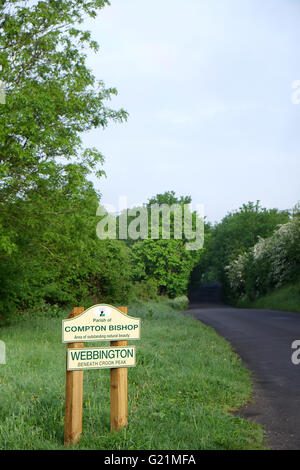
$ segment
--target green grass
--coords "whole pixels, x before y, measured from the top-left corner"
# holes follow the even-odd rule
[[[136,345],[137,365],[129,370],[129,426],[120,432],[110,433],[109,370],[92,370],[84,372],[84,390],[83,435],[76,449],[149,449],[153,450],[164,449],[261,449],[264,432],[260,426],[230,413],[251,399],[252,388],[248,371],[243,367],[240,360],[227,343],[210,328],[190,317],[183,316],[176,311],[176,302],[164,301],[131,305],[128,314],[142,318],[142,339],[131,343]],[[0,449],[63,449],[65,366],[65,345],[61,343],[61,317],[55,318],[44,317],[31,319],[25,318],[1,330],[1,339],[5,341],[7,350],[7,365],[0,365]]]
[[[298,312],[300,313],[300,280],[298,283],[281,287],[276,289],[269,293],[259,298],[254,301],[242,301],[238,302],[237,306],[244,308],[269,309]]]

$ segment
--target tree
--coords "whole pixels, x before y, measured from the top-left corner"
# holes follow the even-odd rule
[[[103,173],[102,167],[103,157],[100,151],[94,148],[84,148],[80,133],[96,128],[105,128],[110,121],[123,121],[128,116],[124,110],[113,110],[105,103],[118,92],[113,88],[106,88],[103,82],[96,79],[86,65],[85,49],[99,50],[88,31],[81,30],[81,25],[85,16],[93,17],[109,2],[105,0],[41,0],[29,2],[22,0],[0,0],[0,79],[5,83],[6,95],[6,104],[0,104],[0,255],[1,301],[6,312],[9,302],[12,310],[16,305],[28,305],[39,299],[59,302],[77,299],[82,295],[100,293],[110,299],[115,295],[119,300],[128,280],[128,272],[124,269],[123,276],[124,282],[114,273],[110,272],[106,262],[114,257],[116,263],[128,260],[128,253],[118,242],[102,244],[95,236],[96,210],[100,198],[86,177],[92,172],[100,177]]]
[[[258,297],[267,293],[273,289],[291,283],[298,283],[300,272],[300,218],[294,217],[287,223],[282,225],[268,238],[260,238],[256,244],[230,263],[226,270],[230,290],[231,298],[234,301],[241,298],[249,300],[253,300]]]
[[[180,240],[169,239],[171,240],[157,240],[148,239],[135,243],[133,247],[134,275],[135,280],[139,282],[144,281],[150,281],[155,282],[159,295],[167,295],[172,298],[187,294],[187,289],[189,276],[195,262],[195,258],[190,252],[185,250],[183,242]]]
[[[222,283],[226,294],[227,279],[225,271],[226,266],[249,248],[254,246],[260,238],[258,237],[266,238],[272,235],[279,225],[288,222],[289,218],[289,212],[276,209],[268,209],[261,207],[259,200],[255,203],[251,202],[244,204],[236,211],[228,213],[221,221],[205,233],[204,249],[201,253],[199,263],[195,266],[193,274],[193,286],[197,285],[210,281],[217,281]]]
[[[159,194],[151,198],[146,205],[148,212],[148,221],[151,222],[151,206],[156,205],[160,206],[164,204],[170,208],[170,218],[167,218],[166,225],[170,225],[170,239],[162,239],[164,221],[161,215],[158,220],[159,224],[158,239],[151,239],[151,228],[149,223],[148,239],[136,241],[132,243],[134,279],[138,282],[150,283],[151,288],[155,283],[159,294],[166,295],[173,297],[187,294],[187,288],[191,271],[199,256],[199,250],[188,251],[187,246],[189,241],[184,230],[181,239],[176,239],[175,234],[175,218],[177,210],[181,221],[181,226],[183,229],[183,212],[184,206],[191,203],[190,196],[180,197],[176,197],[174,190],[163,194]],[[195,230],[197,214],[191,212],[192,224],[192,230]]]
[[[177,197],[175,193],[175,191],[167,191],[164,193],[158,194],[154,196],[148,200],[147,207],[149,207],[154,204],[160,204],[158,205],[165,204],[172,206],[173,204],[177,204],[181,205],[185,204],[189,204],[193,201],[192,200],[191,196],[183,196]]]
[[[33,2],[29,6],[27,1],[9,0],[2,0],[0,4],[0,59],[1,79],[5,82],[6,92],[6,104],[0,106],[0,248],[8,254],[16,249],[14,241],[17,228],[15,220],[12,226],[9,222],[10,205],[21,199],[25,200],[29,193],[41,194],[52,180],[56,180],[61,188],[68,187],[68,191],[80,191],[80,186],[84,185],[87,174],[93,170],[99,177],[102,173],[99,166],[104,161],[100,151],[94,148],[83,148],[80,134],[93,128],[106,127],[110,120],[123,121],[126,117],[125,110],[115,111],[105,106],[104,102],[117,92],[114,88],[105,88],[103,82],[97,80],[85,64],[84,48],[89,47],[96,51],[98,47],[88,31],[83,31],[76,25],[82,23],[85,14],[93,18],[99,10],[109,1],[105,0],[52,0]],[[70,179],[74,185],[70,189]]]

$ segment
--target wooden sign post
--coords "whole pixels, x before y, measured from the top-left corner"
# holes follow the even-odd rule
[[[127,368],[115,368],[110,370],[110,389],[111,411],[111,430],[120,430],[127,425],[128,421],[128,379]],[[127,346],[127,341],[111,341],[111,346]],[[118,307],[118,309],[127,315],[127,307]]]
[[[76,371],[70,371],[66,370],[66,387],[65,410],[64,446],[68,446],[77,443],[82,433],[82,418],[83,396],[83,371],[80,370]],[[68,318],[73,318],[79,315],[84,311],[84,307],[74,307]],[[84,343],[68,343],[66,348],[84,348]]]
[[[62,321],[62,339],[67,345],[66,390],[65,425],[64,442],[65,446],[77,443],[82,433],[83,380],[83,370],[94,369],[111,368],[110,378],[111,384],[110,388],[111,406],[111,430],[121,430],[128,423],[128,382],[127,367],[135,367],[135,348],[127,345],[127,339],[132,340],[140,339],[140,319],[127,315],[127,307],[114,307],[110,305],[100,304],[91,307],[85,311],[83,307],[75,307],[68,318]],[[110,347],[90,348],[84,348],[84,342],[110,341]]]

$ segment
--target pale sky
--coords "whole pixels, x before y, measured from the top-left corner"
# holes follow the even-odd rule
[[[88,53],[88,62],[98,79],[103,79],[106,85],[116,87],[120,95],[109,104],[114,108],[124,107],[130,115],[126,124],[111,124],[105,131],[97,130],[84,136],[84,144],[97,147],[104,155],[107,179],[102,179],[94,184],[102,192],[102,203],[117,205],[119,196],[127,196],[129,206],[145,202],[155,194],[173,190],[179,195],[192,195],[193,204],[204,204],[206,217],[212,222],[220,220],[227,212],[236,209],[244,202],[260,200],[265,207],[291,208],[300,198],[300,105],[292,104],[293,82],[300,79],[300,0],[111,0],[111,6],[104,9],[95,20],[85,23],[100,46],[99,53]]]

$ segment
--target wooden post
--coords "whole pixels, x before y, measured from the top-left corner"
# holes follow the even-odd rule
[[[128,381],[127,368],[113,368],[110,372],[110,387],[111,409],[111,431],[115,430],[120,431],[123,427],[127,425],[128,421]],[[127,341],[111,341],[111,346],[127,346]],[[125,314],[127,314],[127,307],[117,307]]]
[[[65,412],[64,444],[66,446],[76,444],[79,440],[82,433],[82,418],[83,396],[83,371],[70,371],[66,370],[66,379]],[[78,316],[84,311],[84,307],[74,307],[68,318],[72,318]],[[67,343],[67,349],[72,348],[80,348],[84,347],[84,343]]]

